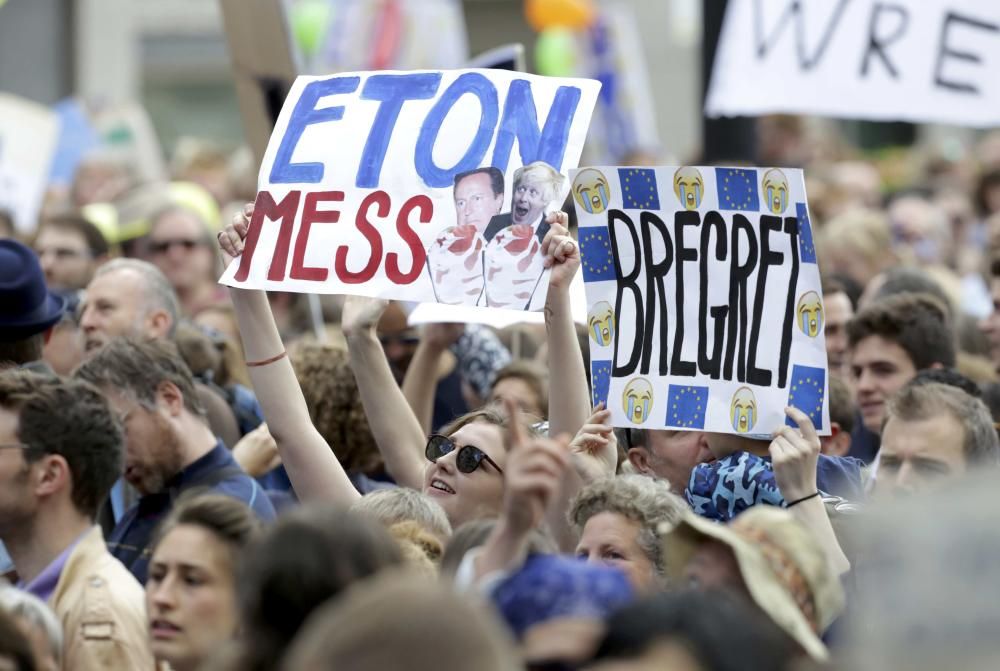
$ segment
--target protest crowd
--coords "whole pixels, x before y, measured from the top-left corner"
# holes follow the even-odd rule
[[[958,152],[915,144],[872,154],[803,116],[762,115],[755,120],[756,161],[709,161],[698,155],[681,158],[701,170],[669,168],[656,205],[630,208],[664,211],[675,188],[680,211],[701,206],[707,174],[740,176],[743,167],[800,169],[808,202],[811,242],[796,241],[795,269],[818,266],[816,301],[788,323],[795,337],[824,338],[816,409],[789,402],[765,433],[749,431],[763,415],[762,394],[733,397],[731,430],[650,428],[642,389],[608,394],[608,379],[598,380],[597,349],[614,345],[625,326],[611,313],[581,319],[572,306],[581,283],[598,277],[589,258],[584,221],[610,207],[607,192],[582,200],[570,191],[573,178],[563,169],[525,160],[504,188],[504,171],[493,166],[454,172],[446,190],[458,223],[425,256],[434,302],[461,302],[472,281],[481,313],[518,302],[545,315],[501,326],[469,320],[411,322],[417,304],[345,291],[266,290],[218,278],[253,253],[264,276],[257,162],[246,148],[225,152],[208,137],[173,149],[169,179],[150,182],[127,159],[100,145],[82,156],[67,187],[48,185],[35,221],[0,209],[0,669],[602,671],[997,669],[1000,653],[1000,131],[976,132]],[[547,275],[547,293],[504,292],[481,279],[507,272],[490,250],[507,244]],[[627,169],[680,164],[665,149],[618,156]],[[460,248],[464,275],[438,280],[452,270],[446,251]],[[779,349],[778,329],[761,336],[757,357]],[[743,304],[743,339],[765,316]],[[304,238],[283,253],[301,268]],[[789,288],[771,277],[782,306]]]

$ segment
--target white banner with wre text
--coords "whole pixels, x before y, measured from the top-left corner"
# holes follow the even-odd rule
[[[877,120],[895,120],[984,127],[1000,125],[1000,2],[993,0],[896,0],[890,3],[876,0],[730,0],[719,42],[705,112],[710,117],[788,113]]]

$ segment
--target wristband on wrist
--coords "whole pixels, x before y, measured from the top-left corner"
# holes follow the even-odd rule
[[[287,349],[279,354],[270,358],[258,361],[246,362],[246,366],[251,367],[257,367],[267,365],[275,362],[287,356]]]
[[[817,491],[812,494],[796,500],[791,502],[786,503],[786,509],[794,506],[814,498],[821,497],[821,491]]]

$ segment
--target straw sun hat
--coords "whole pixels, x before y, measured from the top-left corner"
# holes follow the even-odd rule
[[[665,524],[659,529],[663,537],[668,577],[673,581],[682,580],[686,566],[700,544],[713,539],[722,543],[732,550],[747,588],[755,604],[766,613],[814,659],[827,660],[828,652],[819,636],[836,618],[844,608],[844,595],[838,579],[830,567],[822,548],[809,531],[784,509],[761,505],[748,510],[726,525],[710,521],[691,513],[686,513],[676,525]]]

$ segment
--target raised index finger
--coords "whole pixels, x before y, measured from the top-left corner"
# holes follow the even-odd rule
[[[521,420],[521,412],[519,406],[510,398],[504,398],[504,404],[507,412],[508,420],[508,424],[506,434],[508,445],[508,450],[518,449],[525,444],[528,439]]]
[[[797,408],[789,406],[785,410],[786,414],[797,424],[802,437],[810,443],[819,443],[819,438],[814,426],[809,416]]]

